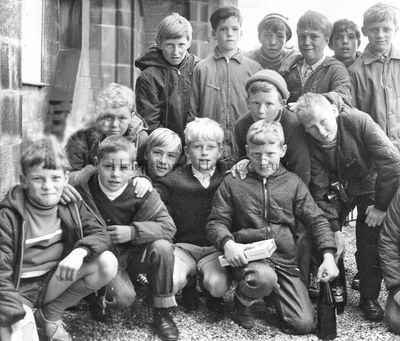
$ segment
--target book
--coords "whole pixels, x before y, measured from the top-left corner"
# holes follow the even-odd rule
[[[251,248],[244,250],[244,254],[248,261],[254,261],[260,259],[269,258],[273,254],[276,249],[276,244],[274,239],[268,239],[266,240],[260,241],[248,244],[247,245]],[[229,265],[224,255],[218,256],[221,266],[225,267]]]

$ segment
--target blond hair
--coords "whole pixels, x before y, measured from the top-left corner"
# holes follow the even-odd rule
[[[247,144],[251,143],[256,145],[273,144],[278,143],[282,147],[285,142],[283,130],[281,124],[277,121],[268,122],[267,120],[261,120],[252,124],[249,129],[246,138]]]
[[[209,118],[197,118],[187,124],[184,133],[185,139],[185,143],[188,147],[193,141],[204,140],[214,141],[218,143],[218,144],[222,144],[224,137],[224,133],[219,123]]]

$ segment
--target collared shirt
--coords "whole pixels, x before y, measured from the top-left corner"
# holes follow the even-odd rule
[[[303,79],[303,82],[308,79],[308,78],[315,69],[323,63],[326,57],[324,54],[323,57],[315,63],[313,65],[309,65],[304,61],[301,67],[300,74]]]
[[[205,175],[193,167],[193,165],[192,164],[192,169],[194,177],[196,177],[204,188],[208,188],[210,184],[211,178],[215,172],[215,166],[211,169],[209,173]]]

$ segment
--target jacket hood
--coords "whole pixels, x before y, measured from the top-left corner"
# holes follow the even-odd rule
[[[22,218],[24,214],[23,214],[25,209],[24,207],[24,203],[26,199],[26,195],[24,190],[21,185],[16,185],[16,186],[9,190],[5,197],[0,203],[0,209],[5,208],[7,208],[19,214]]]
[[[165,59],[163,55],[161,50],[156,45],[152,45],[137,59],[135,61],[135,66],[139,68],[142,71],[149,67],[170,68],[171,66]],[[180,65],[185,65],[189,57],[189,53],[187,51],[185,57]]]

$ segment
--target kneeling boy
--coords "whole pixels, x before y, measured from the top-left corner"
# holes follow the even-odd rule
[[[108,249],[112,244],[101,223],[87,208],[83,202],[59,205],[62,192],[67,182],[69,164],[61,146],[52,137],[47,137],[30,145],[23,154],[21,160],[22,175],[20,184],[11,189],[0,205],[0,292],[2,303],[0,307],[0,323],[2,335],[10,334],[16,323],[24,318],[26,311],[37,308],[35,315],[38,332],[50,340],[73,340],[63,326],[61,319],[65,309],[75,304],[82,298],[104,286],[117,274],[117,259]]]
[[[176,230],[175,226],[165,206],[156,191],[147,192],[144,197],[138,198],[130,181],[136,164],[136,148],[122,136],[111,136],[102,141],[99,147],[97,158],[96,169],[91,176],[82,176],[81,179],[88,179],[75,186],[89,206],[97,216],[102,218],[107,226],[107,230],[113,243],[117,246],[121,268],[125,268],[131,279],[135,279],[138,273],[146,273],[153,297],[153,326],[159,337],[163,340],[176,340],[178,336],[178,330],[167,309],[176,305],[175,298],[173,292],[173,268],[174,260],[172,240]],[[107,294],[116,307],[125,307],[131,305],[135,297],[134,287],[128,282],[124,293],[117,288]]]
[[[276,298],[277,310],[283,331],[295,334],[304,334],[312,332],[316,326],[316,315],[305,286],[300,279],[295,258],[296,248],[294,237],[295,233],[295,220],[299,219],[312,235],[318,249],[323,255],[323,260],[318,272],[318,280],[328,282],[338,275],[333,255],[336,249],[333,235],[328,222],[313,200],[305,184],[299,177],[280,166],[280,159],[286,152],[281,124],[277,122],[258,121],[251,126],[247,135],[247,153],[253,169],[244,180],[227,175],[216,193],[206,228],[207,237],[225,256],[230,266],[232,276],[238,283],[235,293],[235,313],[232,318],[244,328],[252,328],[254,324],[249,308],[257,299],[270,295],[274,291]],[[271,238],[275,240],[277,249],[271,258],[248,262],[244,254],[248,243],[264,240]]]

